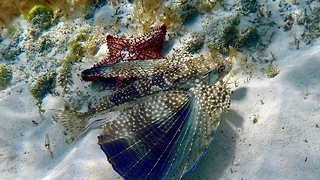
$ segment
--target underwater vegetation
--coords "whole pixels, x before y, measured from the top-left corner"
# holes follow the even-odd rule
[[[271,62],[267,67],[268,68],[263,68],[261,71],[265,74],[266,74],[268,78],[273,78],[279,74],[280,73],[280,69],[279,71],[274,65],[273,66]]]
[[[320,6],[319,1],[312,1],[310,0],[309,3],[307,0],[307,4],[309,4],[310,9],[312,13],[307,13],[306,9],[298,18],[290,20],[290,14],[283,17],[285,18],[292,24],[296,23],[299,25],[303,26],[304,28],[305,29],[303,34],[301,34],[301,38],[308,44],[313,43],[316,38],[320,37]],[[314,6],[310,4],[313,2]]]
[[[11,78],[12,80],[12,72],[10,68],[6,65],[5,64],[1,64],[0,67],[0,90],[4,88],[8,83],[9,85]]]
[[[1,10],[0,17],[0,27],[3,26],[1,27],[8,25],[13,19],[21,14],[21,12],[18,8],[21,2],[22,1],[16,0],[4,0],[0,1],[0,12]]]
[[[240,20],[239,16],[237,16],[229,20],[229,24],[223,31],[223,37],[222,37],[224,41],[224,46],[227,47],[231,46],[235,46],[235,44],[239,36],[239,31],[238,26],[240,22]]]
[[[257,0],[241,0],[242,10],[249,13],[254,13],[256,12],[258,8],[257,7],[258,5]]]
[[[80,58],[84,56],[85,52],[85,48],[80,44],[80,40],[76,39],[74,40],[72,40],[69,44],[69,59],[71,59],[73,61],[79,61]]]
[[[42,5],[37,5],[33,7],[32,8],[29,12],[29,13],[24,14],[24,18],[31,24],[35,25],[36,24],[42,24],[43,28],[45,28],[51,25],[51,22],[54,16],[54,14],[52,8]]]
[[[39,75],[36,80],[32,83],[30,88],[29,90],[31,94],[38,102],[40,105],[42,100],[47,94],[52,92],[55,86],[56,77],[56,73],[53,71],[51,72],[44,73]]]
[[[61,59],[59,63],[60,65],[57,76],[57,86],[62,87],[64,92],[68,92],[70,90],[70,86],[73,84],[72,73],[71,73],[73,65],[80,62],[83,57],[90,57],[94,55],[99,47],[99,42],[97,42],[97,39],[99,39],[102,33],[99,29],[97,31],[91,34],[89,33],[84,30],[80,30],[77,32],[75,37],[68,42],[67,48],[67,52],[64,58]]]
[[[61,66],[59,72],[58,70],[57,81],[57,85],[61,87],[62,87],[64,92],[68,92],[69,91],[69,87],[67,87],[73,84],[71,69],[72,71],[72,60],[68,55],[66,58],[62,60]]]
[[[223,34],[224,46],[227,47],[231,46],[234,47],[247,47],[251,46],[259,41],[260,37],[258,31],[255,27],[251,27],[247,28],[244,32],[240,32],[240,30],[238,26],[240,22],[239,16],[236,16],[236,17],[230,20],[229,21],[229,25],[223,30]]]
[[[250,27],[248,28],[242,33],[240,38],[239,38],[237,43],[238,47],[248,47],[256,45],[260,40],[260,36],[256,27]]]
[[[229,47],[234,47],[238,49],[241,48],[250,48],[260,44],[258,43],[262,40],[260,34],[258,30],[255,26],[250,26],[245,29],[240,29],[239,25],[240,23],[240,15],[230,17],[222,20],[228,22],[226,23],[220,19],[214,20],[203,20],[206,24],[204,28],[205,28],[208,33],[206,34],[205,43],[208,47],[210,49],[224,54],[228,53]]]
[[[28,19],[34,19],[33,15],[39,16],[39,12],[45,16],[46,18],[54,13],[54,18],[58,17],[63,16],[68,19],[77,16],[88,18],[92,17],[94,10],[98,7],[100,7],[106,3],[106,0],[72,0],[74,1],[64,0],[51,1],[45,0],[2,0],[0,3],[0,26],[4,27],[8,26],[13,19],[21,14]]]
[[[41,31],[47,29],[52,26],[54,22],[53,21],[54,15],[53,10],[49,7],[42,5],[35,5],[29,12],[29,13],[24,14],[24,19],[30,24],[30,28],[28,29],[30,33],[33,37],[37,37],[40,35]]]
[[[161,14],[161,9],[163,0],[151,0],[147,1],[139,0],[135,0],[133,3],[133,10],[131,16],[132,14],[132,20],[136,21],[140,24],[141,24],[143,32],[146,32],[150,30],[151,25],[155,23],[155,20],[159,19],[159,18]]]
[[[204,34],[194,32],[190,32],[192,33],[188,34],[187,38],[182,42],[183,46],[182,48],[186,50],[188,52],[192,54],[197,53],[200,51],[204,44],[204,38],[205,38]]]
[[[150,27],[155,24],[159,25],[159,22],[163,22],[167,27],[169,29],[179,33],[178,29],[181,29],[182,25],[196,17],[198,14],[202,14],[212,12],[215,8],[217,6],[222,4],[222,1],[215,1],[201,0],[189,1],[167,2],[163,0],[148,0],[150,1],[142,0],[135,0],[132,7],[133,7],[131,15],[131,20],[138,23],[138,28],[142,30],[144,33],[150,30]],[[177,2],[179,5],[172,4]]]
[[[68,92],[69,90],[69,86],[73,84],[71,69],[72,71],[72,65],[75,63],[80,62],[81,58],[84,57],[86,50],[80,43],[87,38],[81,33],[78,34],[81,36],[78,36],[74,39],[69,42],[68,52],[66,56],[61,60],[60,64],[61,66],[57,76],[57,85],[61,87],[62,87],[64,92]]]

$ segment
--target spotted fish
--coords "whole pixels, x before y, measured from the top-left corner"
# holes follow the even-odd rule
[[[70,110],[66,110],[61,112],[54,118],[65,127],[69,141],[73,141],[78,136],[90,128],[92,124],[95,124],[95,127],[110,121],[107,114],[111,112],[129,108],[146,100],[153,96],[157,96],[158,93],[163,91],[180,90],[187,92],[196,84],[202,83],[205,85],[210,85],[214,84],[226,75],[231,69],[231,63],[223,58],[218,54],[205,55],[198,57],[182,58],[177,60],[167,59],[158,60],[156,59],[140,61],[134,61],[123,63],[105,65],[91,68],[82,72],[82,75],[91,76],[100,76],[107,79],[112,79],[120,77],[129,78],[136,77],[124,87],[117,89],[113,94],[101,97],[100,102],[98,103],[87,112],[77,112]],[[93,123],[89,123],[91,120]]]
[[[228,111],[230,103],[230,91],[223,82],[218,82],[214,86],[206,85],[202,83],[197,84],[188,90],[176,90],[162,91],[150,97],[146,100],[128,109],[121,110],[120,114],[114,121],[108,122],[103,125],[103,131],[98,138],[100,146],[115,170],[125,179],[136,180],[175,179],[179,179],[195,168],[199,160],[205,153],[210,143],[219,124],[219,118],[222,111]]]

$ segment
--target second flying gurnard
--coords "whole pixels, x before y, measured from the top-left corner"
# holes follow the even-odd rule
[[[160,59],[138,60],[120,63],[99,65],[82,72],[82,76],[99,77],[113,80],[117,78],[128,79],[127,83],[110,95],[102,96],[100,102],[86,112],[77,112],[69,110],[62,111],[55,117],[57,121],[65,126],[69,139],[72,140],[81,134],[94,127],[102,127],[103,131],[98,137],[98,143],[115,170],[125,179],[179,179],[189,172],[193,170],[200,159],[205,153],[219,124],[220,114],[224,111],[228,111],[230,104],[230,91],[222,80],[232,68],[232,64],[216,52],[209,55],[202,55],[198,57],[188,57],[176,59]]]

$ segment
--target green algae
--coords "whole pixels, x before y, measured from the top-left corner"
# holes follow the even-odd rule
[[[72,66],[72,60],[71,58],[67,56],[66,58],[62,60],[60,69],[57,76],[57,85],[60,87],[62,87],[64,92],[68,92],[70,90],[69,86],[73,84],[72,73],[71,74]]]
[[[251,13],[255,13],[257,11],[258,7],[258,5],[257,0],[241,0],[241,3],[243,11]]]
[[[41,29],[45,29],[52,25],[52,21],[54,18],[54,14],[52,8],[42,5],[35,5],[29,12],[23,15],[23,16],[27,21],[28,22],[33,25],[37,25],[41,27]]]
[[[261,69],[262,72],[267,75],[268,78],[273,78],[279,74],[280,72],[280,70],[279,70],[274,66],[271,64],[273,63],[269,64],[267,68],[265,68]]]
[[[68,59],[70,59],[70,61],[78,61],[83,57],[85,53],[85,49],[84,48],[80,43],[79,41],[75,40],[74,40],[69,43],[69,52]]]
[[[34,39],[36,39],[40,36],[43,31],[50,28],[54,23],[54,14],[52,8],[42,5],[34,5],[29,12],[24,14],[23,16],[29,24],[29,26],[27,30]]]
[[[254,27],[249,27],[238,40],[237,44],[238,44],[239,47],[248,47],[256,45],[260,40],[261,39],[257,29]]]
[[[236,43],[239,36],[239,30],[238,26],[240,22],[240,20],[239,16],[236,16],[236,17],[229,20],[229,24],[223,31],[223,35],[222,37],[224,41],[224,46],[227,47],[231,46],[235,46]]]
[[[0,89],[2,89],[7,85],[9,84],[12,78],[12,73],[11,69],[6,65],[2,64],[0,66]]]
[[[54,72],[45,73],[40,75],[34,82],[31,86],[29,90],[32,96],[40,102],[47,94],[52,92],[55,87],[56,75],[57,74],[53,71]]]
[[[188,52],[192,54],[196,53],[200,51],[204,44],[204,35],[202,34],[197,33],[193,32],[191,33],[190,34],[190,38],[184,41],[183,44],[183,48]]]
[[[58,86],[63,88],[64,92],[68,92],[70,90],[69,86],[73,85],[72,72],[71,74],[72,69],[72,65],[81,61],[81,59],[85,56],[86,50],[86,49],[81,43],[81,41],[85,41],[87,39],[87,35],[83,32],[79,32],[75,39],[74,39],[69,42],[68,51],[67,55],[60,61],[61,66],[57,76],[57,84]]]

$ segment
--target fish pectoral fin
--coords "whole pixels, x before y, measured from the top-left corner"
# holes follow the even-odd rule
[[[89,120],[87,116],[87,113],[73,111],[71,110],[61,110],[52,118],[59,124],[65,127],[65,133],[67,137],[67,143],[69,143],[73,142],[76,138],[80,136],[80,134],[85,133],[87,129],[86,126],[86,125]]]

